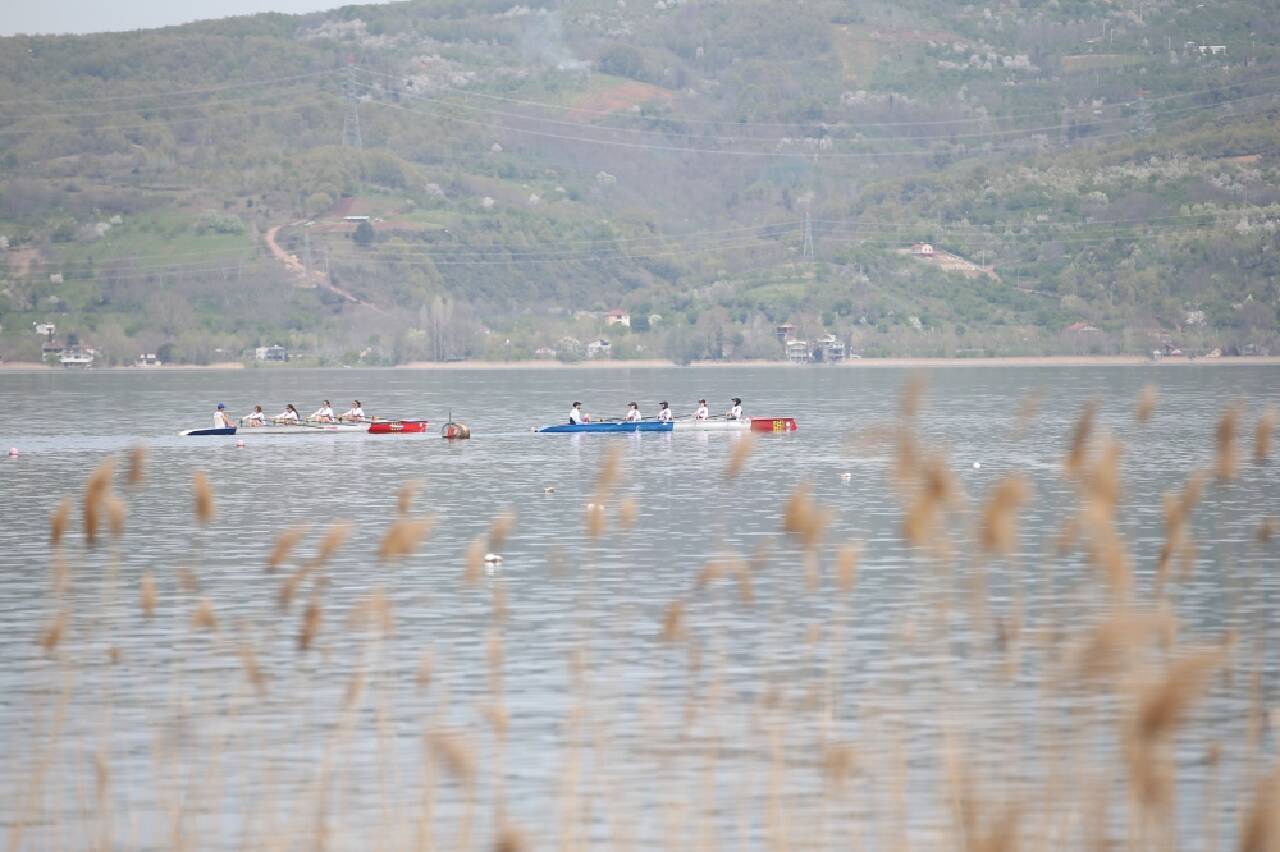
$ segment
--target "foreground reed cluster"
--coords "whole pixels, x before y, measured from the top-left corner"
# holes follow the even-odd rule
[[[626,458],[618,448],[604,453],[583,518],[582,553],[549,550],[547,576],[567,589],[553,634],[513,624],[509,585],[492,564],[521,528],[514,511],[500,510],[461,555],[423,556],[439,518],[414,510],[422,482],[405,482],[359,593],[337,590],[332,572],[354,530],[341,518],[283,528],[255,571],[235,577],[263,607],[255,616],[220,605],[200,564],[161,567],[129,548],[129,494],[147,487],[144,450],[91,472],[79,504],[83,536],[73,534],[74,501],[63,500],[49,521],[52,559],[49,602],[37,635],[42,682],[27,691],[30,738],[9,751],[17,781],[0,810],[8,849],[968,849],[1280,850],[1276,635],[1249,597],[1275,595],[1275,586],[1233,572],[1231,552],[1197,549],[1197,538],[1240,511],[1223,507],[1244,465],[1268,466],[1276,411],[1223,410],[1206,463],[1160,499],[1163,541],[1139,549],[1126,533],[1125,447],[1102,427],[1098,404],[1085,403],[1064,445],[1060,474],[1002,474],[980,494],[968,494],[945,450],[921,438],[926,386],[915,378],[904,389],[899,420],[855,437],[851,451],[884,469],[883,498],[897,507],[893,547],[850,539],[810,482],[800,482],[779,508],[777,536],[748,554],[720,548],[691,560],[681,592],[653,607],[640,592],[641,575],[605,587],[593,567],[607,538],[643,528],[642,505],[621,493]],[[405,639],[406,619],[452,618],[465,608],[475,651],[459,661]],[[1047,538],[1026,531],[1049,483],[1074,495]],[[194,526],[217,532],[217,498],[207,475],[192,474]],[[432,600],[404,601],[395,578],[412,565],[435,571]],[[1182,613],[1189,600],[1221,591],[1217,627],[1191,629]],[[1263,507],[1248,545],[1275,565],[1276,507]],[[750,434],[731,448],[720,487],[729,493],[758,450]],[[158,649],[145,667],[133,666],[120,649],[143,638]],[[1160,402],[1149,388],[1129,416],[1148,429]],[[1011,442],[1035,427],[1035,399],[1020,408]],[[538,640],[540,668],[510,663]],[[868,601],[898,599],[890,616]]]

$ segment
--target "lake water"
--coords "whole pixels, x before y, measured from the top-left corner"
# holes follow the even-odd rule
[[[1098,428],[1125,444],[1117,527],[1132,554],[1135,607],[1176,613],[1179,649],[1232,640],[1231,650],[1171,744],[1179,846],[1231,841],[1257,775],[1274,761],[1280,678],[1278,545],[1257,535],[1266,518],[1280,514],[1280,476],[1251,458],[1254,423],[1266,405],[1280,405],[1280,367],[956,367],[931,370],[916,427],[923,445],[942,449],[963,496],[950,517],[953,557],[935,560],[905,544],[889,448],[858,437],[897,430],[905,370],[844,368],[0,372],[0,446],[21,454],[0,463],[0,755],[0,825],[24,848],[175,848],[313,848],[486,848],[507,822],[535,848],[889,848],[956,837],[948,785],[958,761],[986,803],[1017,805],[1025,831],[1078,840],[1091,820],[1127,831],[1122,729],[1129,686],[1100,694],[1071,686],[1071,656],[1083,633],[1109,611],[1103,583],[1079,550],[1055,547],[1078,493],[1061,471],[1071,429],[1087,400],[1099,402]],[[704,398],[721,411],[741,395],[747,415],[795,415],[800,431],[758,439],[736,480],[722,476],[739,434],[538,435],[530,427],[563,420],[573,399],[598,418],[621,415],[632,399],[649,415],[664,398],[682,415]],[[293,402],[305,414],[329,397],[340,412],[357,396],[370,414],[431,417],[427,436],[256,438],[177,438],[179,429],[207,426],[219,400],[236,416]],[[116,480],[129,512],[122,542],[86,550],[75,511],[65,553],[71,581],[55,590],[48,520],[63,495],[79,500],[87,475],[109,454],[120,461],[139,442],[149,448],[146,480],[135,488]],[[1190,523],[1195,563],[1157,590],[1164,494],[1215,460],[1215,425],[1225,405],[1242,403],[1240,477],[1208,488]],[[977,514],[992,485],[1018,471],[1031,483],[1011,558],[980,560],[972,543]],[[386,566],[376,556],[403,482],[422,479],[414,511],[434,515],[434,531],[414,556]],[[813,557],[781,530],[787,497],[803,482],[830,516]],[[350,539],[281,606],[281,586],[336,520],[351,522]],[[467,549],[504,510],[517,516],[502,561],[468,580]],[[583,522],[603,460],[618,451],[622,466],[597,540]],[[268,574],[264,562],[279,531],[301,522],[314,525],[284,570]],[[218,514],[206,527],[193,520],[192,471],[207,471]],[[861,543],[856,592],[841,593],[833,570],[838,547]],[[471,441],[443,442],[437,430],[450,412],[473,428]],[[297,644],[308,602],[322,614],[313,649]],[[1135,421],[1135,400],[1149,383],[1160,393],[1149,423]],[[383,594],[395,628],[388,633],[361,616]],[[62,641],[47,651],[37,639],[65,611]],[[701,576],[708,563],[754,560],[726,576]],[[155,614],[142,616],[142,575],[155,582]],[[191,623],[203,600],[217,619],[216,632]],[[246,674],[248,650],[263,680],[260,693]],[[1159,654],[1133,671],[1153,675],[1165,665]]]

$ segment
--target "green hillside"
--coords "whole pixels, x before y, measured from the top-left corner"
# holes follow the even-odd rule
[[[241,358],[254,347],[282,342],[304,363],[388,363],[465,358],[583,357],[582,344],[604,335],[615,358],[784,358],[776,326],[812,343],[829,334],[863,356],[1147,352],[1167,344],[1189,351],[1280,351],[1279,182],[1280,22],[1267,2],[1209,4],[1078,0],[896,3],[796,2],[414,0],[303,16],[263,15],[124,34],[0,38],[0,357],[27,362],[42,357],[34,323],[56,323],[58,341],[94,346],[105,363],[131,363],[142,351],[193,364]],[[621,307],[632,327],[606,326],[604,313]]]

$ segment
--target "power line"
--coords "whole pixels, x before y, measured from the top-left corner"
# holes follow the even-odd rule
[[[132,100],[175,97],[191,94],[199,94],[243,88],[265,86],[283,82],[320,77],[336,73],[337,69],[326,69],[318,71],[272,78],[264,78],[220,85],[216,86],[148,93],[140,93],[125,95],[110,95],[57,99],[15,99],[0,101],[0,105],[51,103],[78,103]]]
[[[616,127],[485,108],[419,94],[401,92],[399,98],[449,108],[455,108],[498,118],[534,122],[596,133],[627,134],[646,137],[689,139],[704,143],[719,142],[731,144],[776,144],[804,142],[806,137],[797,140],[791,137],[766,137],[742,135],[710,135],[652,128],[636,128]],[[855,139],[827,135],[811,138],[823,141],[869,144],[880,142],[914,141],[923,143],[1024,136],[1046,133],[1065,133],[1066,128],[1078,131],[1131,121],[1127,116],[1105,117],[1064,127],[1068,113],[1064,112],[1061,121],[1054,125],[986,131],[977,133],[950,133],[943,137],[922,136],[918,134],[902,136],[870,136]],[[1275,90],[1218,101],[1212,104],[1200,104],[1166,111],[1167,116],[1190,111],[1218,108],[1225,105],[1276,95]],[[1149,103],[1144,97],[1138,100],[1139,109],[1149,111]],[[860,130],[859,126],[847,124],[847,129]]]
[[[316,89],[297,87],[291,89],[260,92],[242,97],[225,99],[203,100],[187,103],[135,106],[103,111],[67,113],[35,113],[17,116],[16,120],[75,119],[127,114],[135,115],[150,112],[169,112],[179,110],[238,105],[268,97],[278,98],[291,96],[297,93],[316,93]]]
[[[147,122],[135,124],[117,125],[99,125],[88,127],[44,128],[8,128],[0,130],[0,134],[5,136],[28,134],[50,135],[79,134],[112,130],[124,130],[152,128],[162,126],[175,126],[210,121],[242,118],[251,116],[293,111],[312,106],[320,106],[334,96],[321,93],[321,100],[293,103],[274,107],[215,114],[189,118]]]
[[[686,124],[713,125],[731,125],[737,127],[797,128],[818,126],[825,129],[836,128],[931,126],[991,122],[989,121],[1058,116],[1057,109],[999,115],[928,121],[833,123],[817,122],[742,122],[712,119],[672,118],[670,120]],[[534,107],[555,111],[563,111],[612,117],[651,119],[655,116],[637,116],[616,111],[598,110],[546,102],[513,98],[450,86],[441,86],[446,90],[462,96]],[[1217,93],[1253,83],[1280,80],[1280,74],[1269,74],[1234,83],[1187,92],[1181,92],[1150,99],[1153,103]],[[357,70],[375,77],[399,81],[405,78],[401,75],[394,75],[361,66]],[[1106,105],[1120,108],[1136,106],[1137,99]]]
[[[560,134],[512,125],[504,125],[503,130],[543,138],[629,149],[701,154],[735,157],[784,158],[811,157],[815,159],[843,159],[847,160],[934,156],[936,152],[930,149],[906,151],[878,152],[821,152],[809,150],[798,150],[793,152],[740,150],[643,143]],[[398,104],[377,100],[370,102],[383,107],[418,115],[446,120],[465,125],[480,127],[493,132],[492,126],[488,123],[420,109],[414,109]],[[1131,135],[1128,130],[1118,132],[1094,134],[1083,138],[1085,142]],[[1010,146],[992,147],[974,150],[974,155],[1011,150]],[[1185,111],[1195,111],[1219,108],[1236,102],[1223,102],[1213,105],[1190,108]],[[609,128],[592,128],[601,132],[609,132]],[[1272,97],[1273,93],[1249,97]],[[865,140],[864,142],[891,140]]]

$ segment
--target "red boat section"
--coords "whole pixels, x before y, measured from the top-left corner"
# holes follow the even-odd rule
[[[374,434],[422,433],[426,431],[429,421],[423,420],[398,420],[396,421],[382,421],[371,423],[368,432]]]
[[[789,417],[770,418],[766,417],[751,417],[751,432],[795,432],[798,427],[795,418]]]

